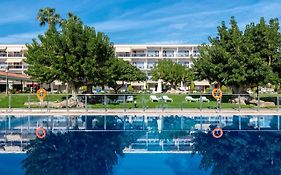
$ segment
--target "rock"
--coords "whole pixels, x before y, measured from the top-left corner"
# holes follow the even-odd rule
[[[251,104],[255,104],[256,106],[265,107],[274,107],[275,105],[275,103],[273,102],[266,102],[262,100],[259,101],[255,99],[252,100],[248,102]]]
[[[264,102],[260,104],[260,107],[274,107],[275,105],[275,103],[273,102]]]
[[[240,97],[240,104],[242,105],[246,105],[246,103],[248,100],[248,98],[246,97]],[[239,98],[236,98],[234,99],[231,100],[232,103],[239,104]]]
[[[252,100],[248,102],[251,104],[253,104],[258,106],[259,102],[257,101],[259,100],[253,99]],[[261,103],[265,101],[260,100],[260,104]]]
[[[45,107],[54,108],[67,108],[68,105],[68,108],[84,108],[84,103],[83,103],[78,100],[76,100],[72,97],[68,99],[68,101],[65,100],[61,102],[45,102],[47,101],[41,102],[30,102],[28,105],[28,102],[24,103],[25,107],[26,106],[30,105],[30,107],[38,107],[47,108]]]

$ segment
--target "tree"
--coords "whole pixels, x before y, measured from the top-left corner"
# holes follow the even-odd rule
[[[147,78],[147,76],[141,70],[136,67],[132,65],[128,62],[121,59],[115,58],[116,59],[112,59],[109,63],[109,66],[107,70],[107,82],[106,84],[114,89],[115,93],[117,93],[119,89],[123,87],[125,82],[141,81],[145,81]],[[121,82],[121,85],[118,85],[117,81]]]
[[[175,89],[177,85],[180,81],[184,81],[185,82],[190,81],[193,79],[193,75],[191,70],[180,64],[174,62],[170,60],[162,60],[158,62],[158,63],[152,70],[152,76],[153,80],[157,81],[157,80],[161,79],[166,82],[170,83],[173,89],[174,88]]]
[[[36,80],[43,83],[58,80],[68,84],[69,87],[72,91],[73,96],[75,99],[79,87],[83,85],[96,84],[104,83],[107,63],[110,59],[114,58],[114,49],[112,44],[107,36],[100,32],[96,32],[94,28],[84,25],[81,19],[72,14],[69,14],[69,18],[62,21],[61,30],[57,30],[56,28],[51,28],[44,33],[46,34],[38,36],[39,42],[34,39],[31,44],[27,45],[28,49],[25,62],[29,64],[28,70],[25,72]]]
[[[276,82],[277,78],[277,72],[275,67],[273,71],[273,65],[276,65],[280,57],[279,49],[280,50],[281,39],[279,31],[279,22],[275,19],[271,19],[268,26],[262,17],[258,24],[252,23],[246,26],[244,32],[241,32],[233,16],[231,17],[230,26],[228,29],[224,21],[218,28],[218,33],[216,38],[209,37],[210,45],[203,44],[199,49],[200,51],[200,56],[198,59],[194,59],[194,64],[193,68],[198,79],[207,79],[213,82],[217,82],[221,85],[225,85],[231,87],[234,93],[245,93],[247,88],[266,84],[270,82]]]
[[[51,27],[61,23],[60,15],[56,13],[55,14],[55,10],[56,9],[47,7],[43,9],[40,9],[37,16],[37,20],[40,22],[40,26],[45,26],[47,22],[48,25],[49,30]]]

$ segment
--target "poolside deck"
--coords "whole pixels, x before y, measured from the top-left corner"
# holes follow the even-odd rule
[[[165,110],[159,109],[145,109],[147,110],[139,109],[126,109],[128,110],[120,109],[87,109],[89,110],[81,109],[11,109],[0,109],[0,115],[12,115],[23,116],[34,115],[34,116],[38,115],[42,116],[55,115],[63,115],[67,116],[80,115],[141,115],[150,116],[173,115],[196,116],[204,115],[213,116],[222,115],[226,116],[239,115],[281,115],[281,109],[243,109],[239,110],[235,109],[223,109],[219,110],[211,109],[201,109],[203,110],[197,109],[163,109]]]

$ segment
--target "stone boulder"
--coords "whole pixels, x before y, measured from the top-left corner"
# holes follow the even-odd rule
[[[248,102],[249,98],[245,97],[240,97],[240,101],[239,103],[239,98],[235,98],[231,100],[231,103],[239,104],[240,103],[242,105],[246,105],[246,102]]]
[[[30,104],[31,107],[38,107],[47,108],[45,107],[54,108],[83,108],[85,107],[84,103],[80,102],[80,101],[75,99],[72,97],[67,100],[66,100],[59,102],[45,102],[47,101],[39,102],[30,102],[28,105],[28,102],[24,103],[25,106],[28,106]]]
[[[262,100],[259,101],[255,99],[252,100],[248,102],[251,104],[253,104],[257,106],[264,107],[274,107],[275,105],[275,103],[273,102],[266,102]]]

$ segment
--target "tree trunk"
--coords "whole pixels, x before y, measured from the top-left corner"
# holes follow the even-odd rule
[[[259,98],[259,85],[257,85],[257,89],[256,94],[257,94],[257,98]]]
[[[172,82],[171,84],[171,88],[172,90],[176,90],[176,85],[177,83],[176,82]]]
[[[116,94],[117,94],[119,90],[120,89],[124,86],[124,82],[122,80],[122,84],[119,86],[118,87],[117,83],[115,87],[113,87],[115,95]]]
[[[232,90],[232,93],[235,94],[248,94],[248,93],[245,87],[241,86],[236,86],[232,85],[234,86],[230,86]]]
[[[90,85],[87,85],[87,94],[91,94],[92,92],[92,87],[94,86]]]
[[[69,87],[71,90],[72,96],[76,101],[77,99],[78,89],[75,85],[74,83],[69,83]]]

